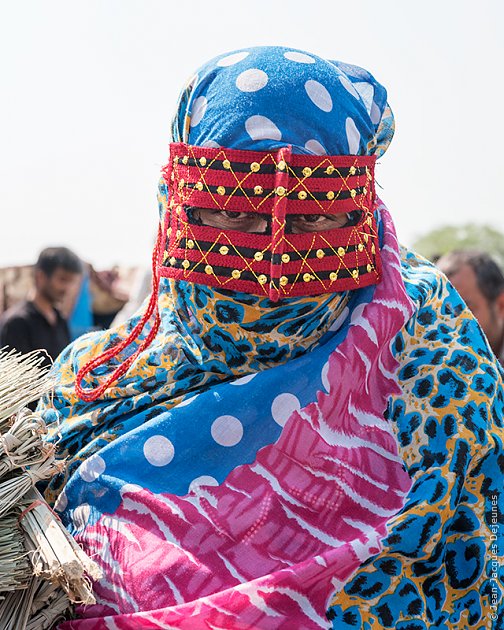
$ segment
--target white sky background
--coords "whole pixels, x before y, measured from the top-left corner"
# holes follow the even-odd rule
[[[363,66],[385,85],[396,120],[396,137],[377,170],[382,196],[393,214],[401,241],[407,244],[435,226],[473,221],[491,224],[504,231],[504,210],[500,191],[504,173],[504,135],[503,112],[504,13],[502,0],[425,0],[416,3],[398,0],[280,0],[226,0],[179,2],[171,0],[0,0],[0,205],[2,221],[1,266],[31,263],[43,246],[65,244],[99,268],[115,264],[148,266],[157,220],[156,191],[160,168],[167,162],[170,122],[180,87],[199,65],[217,54],[252,45],[284,45]]]

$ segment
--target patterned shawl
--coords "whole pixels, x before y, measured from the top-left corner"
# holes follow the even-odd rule
[[[479,328],[455,292],[432,266],[399,248],[387,208],[377,205],[384,279],[376,286],[347,293],[283,300],[275,305],[262,298],[162,278],[158,298],[162,324],[151,345],[141,353],[127,373],[96,402],[80,402],[74,390],[75,374],[84,363],[125,338],[138,321],[139,314],[118,328],[80,338],[63,353],[56,364],[59,380],[52,405],[46,400],[48,420],[56,409],[61,421],[53,425],[51,433],[69,462],[67,474],[52,481],[46,492],[74,536],[101,564],[105,576],[94,585],[98,603],[79,612],[84,618],[63,624],[61,628],[329,628],[462,628],[485,628],[502,613],[502,575],[498,559],[502,552],[502,376]],[[260,150],[291,144],[298,153],[382,154],[391,139],[394,125],[384,89],[364,70],[288,49],[258,47],[219,57],[202,67],[181,95],[173,133],[175,141]],[[94,371],[85,386],[95,385],[137,348],[135,343],[108,364]],[[161,213],[167,212],[165,188],[160,187]]]

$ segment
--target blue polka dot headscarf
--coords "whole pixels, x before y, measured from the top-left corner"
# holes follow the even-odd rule
[[[379,158],[388,147],[394,132],[393,115],[387,103],[387,91],[364,69],[341,62],[325,60],[315,55],[287,48],[270,46],[245,49],[214,58],[199,69],[182,92],[172,127],[173,141],[199,146],[265,151],[291,145],[294,153],[322,155],[374,155]]]
[[[386,90],[365,70],[348,64],[325,60],[315,55],[282,47],[257,47],[226,54],[209,61],[197,71],[181,94],[172,127],[173,142],[199,147],[209,147],[261,152],[289,146],[294,154],[341,156],[381,156],[393,137],[393,117],[387,102]],[[351,231],[359,234],[352,243],[342,230],[344,242],[326,241],[313,247],[316,235],[302,236],[291,249],[300,262],[290,275],[280,275],[281,265],[262,258],[274,250],[271,235],[255,236],[240,250],[233,240],[233,254],[239,261],[240,268],[219,261],[229,253],[228,245],[213,240],[208,251],[187,237],[175,225],[173,232],[166,219],[168,204],[168,182],[161,179],[159,196],[162,227],[153,260],[163,262],[153,269],[155,282],[149,304],[138,327],[124,343],[124,348],[137,336],[152,314],[156,313],[155,324],[137,353],[147,348],[156,335],[161,320],[155,303],[160,276],[268,297],[274,302],[281,298],[333,293],[377,283],[380,278],[380,263],[374,242],[377,232],[375,223],[370,223],[370,234],[365,234],[370,252],[365,265],[361,266],[357,247],[364,248],[358,228]],[[82,389],[81,382],[91,370],[105,363],[123,348],[108,349],[100,358],[84,365],[77,375],[77,393],[84,400],[94,400],[132,364],[136,357],[133,353],[109,378],[93,391]],[[256,250],[252,259],[270,269],[270,275],[256,270],[248,259],[253,244]],[[312,251],[324,259],[324,267],[305,263]],[[189,183],[181,177],[177,183],[181,190]],[[281,256],[291,263],[289,251],[285,250]],[[189,260],[188,249],[196,257]],[[173,254],[179,250],[183,253],[177,257]],[[370,193],[363,186],[363,195]],[[347,263],[349,254],[353,264]]]

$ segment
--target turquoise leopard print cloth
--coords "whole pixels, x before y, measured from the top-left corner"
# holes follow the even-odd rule
[[[502,373],[479,326],[455,290],[434,267],[409,252],[403,251],[403,275],[407,291],[417,307],[415,314],[393,342],[394,353],[401,366],[399,377],[403,394],[390,399],[387,415],[394,429],[406,469],[413,482],[404,507],[390,522],[382,553],[368,560],[333,599],[328,612],[334,630],[376,630],[380,628],[403,630],[476,630],[504,628],[504,480],[503,424],[504,404]]]

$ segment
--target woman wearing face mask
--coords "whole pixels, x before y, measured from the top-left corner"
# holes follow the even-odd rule
[[[62,418],[52,429],[69,469],[45,490],[74,536],[101,565],[105,576],[93,585],[98,603],[79,611],[80,617],[61,628],[403,628],[484,628],[500,614],[502,581],[492,566],[502,549],[497,525],[501,523],[502,385],[500,372],[476,324],[451,286],[430,264],[399,248],[390,214],[375,194],[375,163],[393,138],[393,119],[384,88],[364,69],[288,48],[262,47],[221,55],[200,68],[181,95],[173,125],[173,141],[159,187],[160,227],[153,259],[153,290],[150,300],[134,318],[110,331],[83,336],[60,356],[54,406]]]

